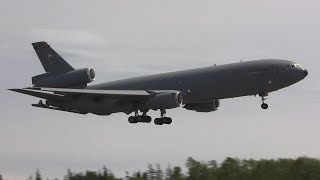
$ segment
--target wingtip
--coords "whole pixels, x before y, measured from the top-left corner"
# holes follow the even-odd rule
[[[20,92],[28,90],[31,90],[28,88],[11,88],[9,89],[6,90],[17,92]]]
[[[24,90],[16,88],[15,88],[9,88],[11,89],[7,89],[7,90],[15,92],[20,93]]]
[[[15,88],[11,89],[7,89],[7,90],[12,91],[16,91],[18,89],[13,89]]]

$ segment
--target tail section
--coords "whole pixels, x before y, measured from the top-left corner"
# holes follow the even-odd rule
[[[51,73],[58,74],[69,72],[74,70],[74,68],[69,64],[57,53],[45,42],[41,41],[43,42],[40,42],[32,43],[33,46],[44,68],[47,73]]]
[[[69,64],[58,54],[45,42],[37,42],[32,44],[46,72],[46,73],[42,74],[32,77],[32,82],[34,87],[51,87],[60,88],[73,87],[82,88],[86,87],[88,83],[92,82],[95,78],[95,73],[93,69],[89,68],[75,69]]]

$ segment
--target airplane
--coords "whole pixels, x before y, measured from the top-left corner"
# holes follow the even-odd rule
[[[32,44],[46,72],[42,74],[32,77],[32,87],[11,89],[9,90],[43,99],[45,99],[45,103],[41,100],[36,104],[31,105],[36,107],[82,114],[108,115],[121,112],[128,115],[134,112],[134,115],[129,117],[128,121],[134,124],[139,122],[150,123],[153,119],[146,114],[151,110],[155,111],[160,110],[160,117],[153,120],[156,125],[171,124],[173,119],[166,116],[166,110],[182,107],[188,110],[199,112],[211,112],[219,109],[221,99],[255,95],[259,95],[262,101],[261,108],[267,110],[268,104],[264,102],[269,93],[287,87],[300,81],[308,75],[308,71],[300,65],[292,61],[276,59],[265,59],[241,62],[223,65],[216,65],[207,67],[152,75],[119,80],[88,86],[89,83],[95,80],[95,71],[91,68],[75,69],[69,64],[45,42],[41,41]]]

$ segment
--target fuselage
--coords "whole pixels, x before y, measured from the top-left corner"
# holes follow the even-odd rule
[[[94,85],[87,87],[88,89],[131,90],[178,90],[182,92],[184,103],[192,103],[212,99],[220,99],[259,94],[271,92],[291,85],[305,78],[308,72],[299,65],[291,61],[272,59],[266,59],[264,60],[259,60],[235,63],[181,71],[131,78]]]
[[[92,113],[98,115],[108,115],[121,112],[129,114],[134,112],[134,116],[130,116],[127,120],[131,123],[143,122],[147,123],[152,121],[151,117],[147,115],[148,111],[153,110],[155,111],[160,110],[160,117],[153,120],[156,125],[171,124],[172,119],[166,116],[166,109],[172,109],[180,107],[197,112],[210,112],[218,110],[220,106],[220,99],[260,94],[262,102],[261,109],[268,109],[268,104],[264,102],[269,92],[272,92],[291,85],[303,79],[308,75],[308,71],[298,64],[288,60],[270,59],[266,59],[234,63],[187,70],[132,78],[114,81],[88,86],[95,78],[95,71],[91,68],[87,68],[75,69],[66,61],[53,50],[47,42],[41,41],[32,44],[46,72],[46,73],[32,77],[32,81],[33,87],[8,89],[16,92],[37,97],[46,100],[44,104],[41,99],[37,104],[32,105],[36,107],[82,114]]]

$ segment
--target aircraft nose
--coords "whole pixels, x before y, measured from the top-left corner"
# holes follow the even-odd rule
[[[305,68],[304,73],[306,77],[308,74],[308,72]]]

